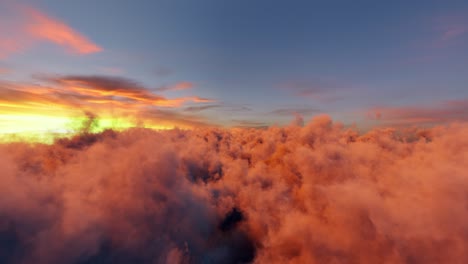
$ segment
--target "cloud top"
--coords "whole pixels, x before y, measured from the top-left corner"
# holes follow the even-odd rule
[[[422,130],[375,129],[364,134],[343,127],[326,116],[318,116],[304,126],[272,127],[265,129],[229,129],[203,128],[192,130],[155,131],[136,128],[121,132],[108,131],[98,134],[83,133],[72,138],[58,140],[52,145],[13,143],[0,145],[0,215],[0,263],[151,263],[385,263],[467,263],[468,232],[466,202],[468,186],[468,137],[468,125],[462,123]]]

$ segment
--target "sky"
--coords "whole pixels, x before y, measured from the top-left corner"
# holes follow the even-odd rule
[[[306,120],[323,113],[345,124],[365,128],[390,125],[413,125],[424,126],[468,120],[468,1],[456,1],[235,1],[203,0],[196,1],[166,0],[137,1],[101,0],[62,1],[58,0],[0,0],[0,133],[44,130],[60,132],[73,123],[70,118],[96,117],[109,126],[125,127],[139,125],[157,128],[213,126],[230,127],[262,127]]]

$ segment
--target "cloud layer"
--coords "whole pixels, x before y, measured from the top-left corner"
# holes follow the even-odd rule
[[[198,129],[187,131],[175,130],[159,132],[143,129],[132,129],[122,132],[106,131],[100,134],[83,133],[71,139],[59,139],[52,145],[13,143],[0,145],[0,263],[315,263],[468,263],[468,191],[468,124],[459,124],[422,130],[377,129],[362,135],[332,122],[328,116],[318,116],[305,126],[273,127],[266,129]]]

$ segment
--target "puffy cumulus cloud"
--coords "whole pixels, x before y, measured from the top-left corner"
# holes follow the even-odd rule
[[[234,128],[230,129],[204,128],[189,130],[154,131],[143,129],[132,129],[121,132],[106,131],[99,134],[84,133],[69,139],[59,139],[52,145],[13,143],[0,145],[0,244],[0,263],[362,263],[468,263],[468,166],[468,125],[463,123],[421,130],[376,129],[363,135],[334,122],[327,116],[319,116],[304,126],[272,127],[265,129]]]

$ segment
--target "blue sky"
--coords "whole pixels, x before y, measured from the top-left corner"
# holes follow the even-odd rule
[[[170,98],[192,96],[213,99],[209,102],[198,103],[190,102],[170,110],[183,114],[188,106],[206,106],[193,113],[214,124],[227,125],[254,124],[258,125],[287,124],[299,113],[306,119],[320,113],[327,113],[346,124],[357,123],[362,125],[408,121],[414,113],[432,114],[411,119],[432,123],[464,119],[468,113],[459,114],[459,103],[468,105],[468,1],[229,1],[211,0],[189,1],[170,0],[164,1],[90,1],[37,0],[20,2],[66,25],[102,49],[88,54],[72,54],[52,42],[39,42],[0,57],[0,68],[7,69],[0,75],[0,79],[9,82],[37,82],[37,75],[113,76],[134,81],[148,89],[172,85],[181,82],[189,82],[194,85],[189,89],[163,91],[160,95]],[[1,13],[3,21],[13,20],[19,2],[1,0],[0,6],[9,7],[12,13]]]

